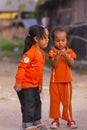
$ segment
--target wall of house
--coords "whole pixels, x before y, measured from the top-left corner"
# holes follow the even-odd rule
[[[12,20],[11,19],[7,20],[9,19],[0,19],[0,38],[5,37],[13,39],[15,38],[16,39],[24,39],[26,37],[27,33],[27,31],[25,27],[21,26],[20,25],[22,24],[18,25],[18,27],[16,22],[15,27]]]
[[[64,0],[66,1],[64,5],[64,1],[60,2],[56,7],[55,9],[55,7],[51,9],[50,8],[50,12],[48,9],[48,15],[50,19],[50,26],[49,24],[50,30],[56,25],[60,26],[61,25],[65,26],[68,31],[68,33],[70,37],[69,41],[68,43],[69,47],[73,48],[74,50],[77,54],[77,59],[80,60],[87,60],[87,0]]]

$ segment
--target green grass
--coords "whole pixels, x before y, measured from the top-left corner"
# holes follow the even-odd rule
[[[48,68],[49,67],[51,66],[50,63],[49,59],[46,57],[45,64]]]
[[[24,41],[22,40],[13,40],[5,38],[1,38],[3,39],[0,39],[0,59],[4,57],[7,57],[13,59],[14,58],[18,58],[22,56],[24,45]]]

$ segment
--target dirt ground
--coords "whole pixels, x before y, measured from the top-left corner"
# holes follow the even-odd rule
[[[8,61],[4,60],[0,62],[0,130],[19,130],[21,127],[21,115],[20,106],[16,93],[13,88],[15,81],[15,74],[17,70],[17,63],[14,63],[10,61]],[[73,78],[73,102],[72,100],[73,108],[73,114],[74,118],[77,123],[78,127],[77,130],[87,130],[87,75],[79,75],[74,72],[72,72]],[[44,75],[43,92],[41,95],[42,103],[42,122],[44,122],[47,126],[49,130],[51,119],[49,119],[49,80],[50,70],[49,68],[45,68]],[[65,121],[60,120],[60,124],[61,124],[58,130],[69,130],[69,128],[67,126]]]

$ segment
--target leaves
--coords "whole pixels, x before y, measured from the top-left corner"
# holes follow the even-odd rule
[[[26,10],[25,9],[25,5],[21,3],[19,3],[19,7],[18,5],[20,11]]]
[[[6,3],[8,5],[10,5],[12,1],[11,0],[7,0]]]

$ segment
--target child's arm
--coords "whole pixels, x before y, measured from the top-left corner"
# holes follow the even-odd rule
[[[39,85],[39,91],[41,94],[42,90],[42,85]]]
[[[51,63],[51,66],[54,68],[56,68],[57,64],[58,64],[58,60],[61,54],[62,53],[57,53],[54,58],[49,58]]]
[[[39,92],[42,92],[42,88],[43,78],[43,73],[41,77],[40,76],[39,85]]]
[[[70,67],[73,67],[75,62],[74,59],[67,54],[65,57]]]
[[[74,63],[74,59],[66,52],[68,51],[62,51],[61,54],[62,55],[64,56],[68,63],[70,67],[73,67],[75,62]]]
[[[14,88],[16,91],[20,91],[21,90],[21,86],[22,82],[25,72],[26,69],[29,65],[31,63],[32,55],[28,53],[29,54],[25,53],[22,58],[18,66],[18,69],[15,77],[16,79],[16,83],[14,87]]]

